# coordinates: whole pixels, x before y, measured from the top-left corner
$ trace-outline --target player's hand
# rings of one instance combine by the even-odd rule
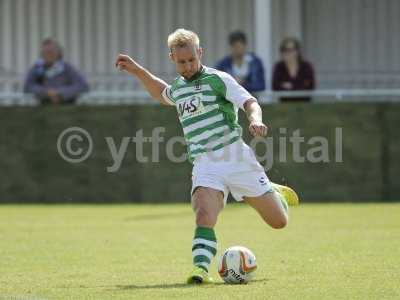
[[[125,71],[133,75],[138,71],[141,67],[136,61],[129,56],[128,55],[120,54],[119,54],[116,60],[115,65],[120,71]]]
[[[252,135],[256,137],[257,136],[264,137],[267,135],[268,129],[268,128],[264,123],[260,122],[251,122],[249,126],[249,130]]]

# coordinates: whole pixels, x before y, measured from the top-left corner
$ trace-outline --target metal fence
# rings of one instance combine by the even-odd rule
[[[279,103],[279,98],[283,97],[288,98],[307,97],[311,97],[313,103],[351,102],[400,102],[400,89],[334,89],[330,90],[301,91],[289,92],[278,92],[268,91],[259,95],[259,103],[271,104]],[[157,101],[152,100],[147,92],[140,90],[129,90],[125,91],[95,91],[84,94],[77,100],[77,105],[158,105]],[[31,95],[18,92],[0,92],[0,106],[36,106],[40,103]]]

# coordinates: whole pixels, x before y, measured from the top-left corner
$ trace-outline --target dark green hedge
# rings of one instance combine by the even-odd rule
[[[177,164],[166,160],[165,142],[161,144],[160,163],[140,163],[136,161],[135,144],[130,143],[120,170],[111,174],[105,169],[113,164],[105,137],[113,137],[119,147],[122,137],[132,137],[142,128],[144,136],[150,136],[154,127],[166,127],[166,132],[162,135],[165,140],[182,134],[174,109],[160,106],[80,107],[0,108],[0,202],[31,203],[35,202],[58,203],[81,202],[178,202],[189,201],[191,164],[187,162]],[[264,120],[271,127],[270,136],[274,138],[274,163],[268,174],[274,181],[291,185],[298,191],[304,201],[395,201],[400,199],[400,185],[396,182],[400,175],[400,104],[349,104],[308,104],[263,106]],[[87,130],[92,136],[94,147],[92,155],[84,162],[76,164],[67,163],[59,156],[56,145],[59,134],[65,129],[72,126],[78,126]],[[301,163],[292,160],[292,146],[288,139],[297,128],[307,143],[312,136],[325,137],[329,144],[329,162],[313,163],[309,162]],[[343,163],[335,163],[335,130],[341,126],[343,135]],[[287,162],[280,162],[278,152],[279,138],[287,140]],[[241,113],[241,123],[245,131],[245,140],[249,141],[247,122]],[[151,155],[151,143],[145,143],[144,155]],[[303,156],[311,146],[303,143],[299,150]],[[186,149],[178,144],[175,150],[178,155]],[[260,143],[257,148],[259,155],[265,151],[265,147]],[[287,136],[278,129],[282,127],[287,128]]]

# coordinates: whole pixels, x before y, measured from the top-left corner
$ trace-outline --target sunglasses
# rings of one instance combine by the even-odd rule
[[[295,48],[284,48],[280,51],[285,53],[290,52],[294,52],[298,50]]]

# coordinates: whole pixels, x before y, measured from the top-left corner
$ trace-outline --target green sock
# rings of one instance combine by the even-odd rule
[[[276,190],[275,191],[275,192],[279,199],[282,206],[286,212],[287,215],[289,211],[289,209],[288,204],[286,199],[285,198],[281,193]]]
[[[192,245],[192,250],[193,264],[203,269],[208,272],[208,269],[212,258],[216,255],[217,249],[217,242],[214,230],[212,228],[200,227],[196,227],[194,237]]]

